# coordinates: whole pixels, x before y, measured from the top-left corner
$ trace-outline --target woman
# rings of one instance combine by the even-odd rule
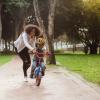
[[[34,47],[36,47],[32,44],[35,44],[35,38],[39,36],[40,34],[40,28],[39,30],[38,26],[30,24],[28,25],[26,25],[24,29],[24,33],[23,31],[18,38],[14,43],[15,48],[18,54],[22,60],[23,62],[23,69],[25,81],[27,81],[27,71],[30,66],[31,62],[29,53],[28,52],[29,49],[30,51],[34,52]]]

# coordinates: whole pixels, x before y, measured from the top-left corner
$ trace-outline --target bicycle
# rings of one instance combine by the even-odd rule
[[[41,80],[44,75],[43,74],[44,69],[43,69],[41,60],[41,58],[42,60],[45,55],[49,55],[49,53],[45,53],[47,54],[43,53],[35,52],[35,56],[36,55],[38,59],[38,63],[36,60],[36,66],[34,70],[34,77],[36,80],[36,86],[40,86]],[[42,55],[42,57],[38,56],[41,55]]]

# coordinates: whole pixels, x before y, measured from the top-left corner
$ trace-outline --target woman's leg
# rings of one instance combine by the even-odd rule
[[[19,53],[19,55],[23,62],[23,67],[24,77],[27,77],[27,71],[30,66],[31,62],[29,52],[28,54],[28,50],[29,49],[25,48]]]
[[[27,52],[25,56],[26,60],[25,59],[23,69],[24,72],[24,76],[27,77],[27,71],[31,64],[30,56],[28,52]]]

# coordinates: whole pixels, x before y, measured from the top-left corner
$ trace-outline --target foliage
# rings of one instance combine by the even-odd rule
[[[58,20],[55,20],[55,30],[56,28],[55,32],[57,30],[59,31],[55,34],[59,34],[57,36],[61,34],[62,33],[66,32],[67,36],[68,34],[69,40],[73,41],[75,40],[73,39],[78,40],[78,35],[76,34],[77,30],[76,26],[78,26],[82,24],[81,14],[82,6],[82,5],[80,0],[73,0],[75,1],[71,0],[69,1],[67,0],[58,1],[60,2],[58,5],[56,13],[56,18],[54,18]]]
[[[88,0],[83,2],[83,0],[58,0],[56,10],[54,22],[54,37],[55,39],[59,38],[60,35],[66,34],[66,38],[68,42],[75,43],[79,43],[79,42],[83,43],[86,47],[90,48],[90,53],[92,54],[96,54],[97,52],[97,48],[99,47],[100,43],[100,33],[99,35],[100,29],[100,1],[98,0]],[[4,13],[4,17],[3,15],[4,20],[3,23],[4,21],[3,27],[5,31],[3,32],[3,36],[5,36],[9,38],[11,34],[11,40],[12,38],[12,33],[14,33],[13,36],[17,37],[16,33],[20,33],[24,22],[26,17],[32,15],[30,14],[34,15],[33,2],[35,0],[5,0],[3,4],[5,5],[4,10],[3,8]],[[38,2],[40,13],[40,17],[41,17],[46,30],[45,34],[46,33],[48,33],[48,17],[50,10],[50,1],[48,0],[38,0]],[[12,24],[5,24],[6,22],[8,23],[13,22],[13,26]],[[7,27],[8,29],[6,30],[5,28]],[[10,27],[12,28],[9,28]],[[10,29],[12,30],[9,30]]]
[[[23,7],[28,7],[29,6],[29,2],[28,4],[29,0],[6,0],[5,4],[6,2],[6,5],[10,6],[14,5],[14,6],[22,8]]]
[[[100,3],[96,3],[95,1],[95,4],[91,3],[87,4],[85,1],[85,3],[80,0],[73,0],[75,1],[71,0],[69,1],[65,0],[63,0],[58,2],[62,2],[58,5],[57,11],[55,25],[56,37],[63,34],[60,34],[65,32],[66,32],[66,33],[69,38],[68,40],[74,43],[77,42],[82,42],[84,45],[89,47],[90,48],[90,52],[91,54],[95,54],[97,53],[97,49],[99,45],[100,41],[100,33],[99,35],[100,29]],[[92,0],[88,0],[90,1]]]
[[[3,2],[2,13],[2,27],[3,25],[2,32],[2,38],[8,40],[14,40],[15,36],[16,38],[16,33],[18,33],[20,29],[21,26],[21,29],[23,25],[20,26],[20,24],[24,22],[24,18],[26,10],[29,6],[30,5],[30,1],[28,0],[5,0],[4,4]]]

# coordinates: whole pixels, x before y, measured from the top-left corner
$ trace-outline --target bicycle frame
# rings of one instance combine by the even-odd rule
[[[40,60],[38,66],[37,65],[34,71],[34,73],[36,80],[36,85],[39,86],[41,82],[42,74],[42,68]]]

